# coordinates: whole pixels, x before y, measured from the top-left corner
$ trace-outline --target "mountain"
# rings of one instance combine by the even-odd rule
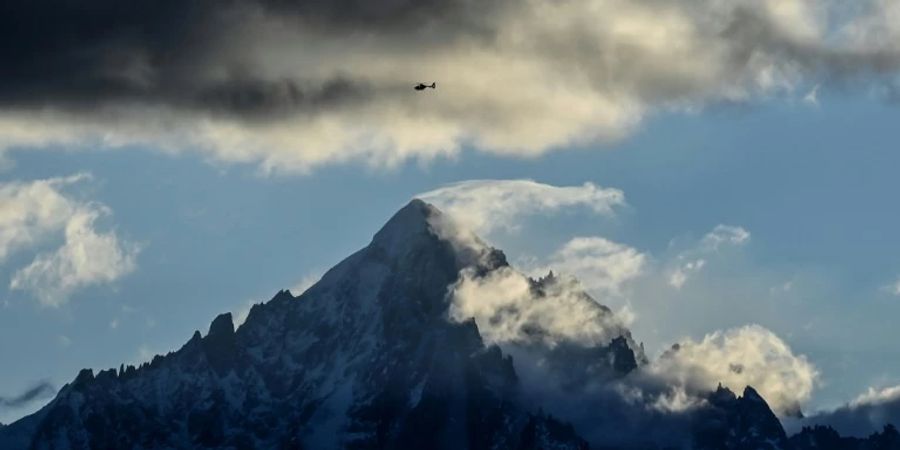
[[[253,306],[244,324],[235,331],[230,313],[214,318],[205,337],[198,332],[179,350],[140,366],[100,371],[82,370],[45,408],[21,421],[19,428],[31,434],[29,448],[223,448],[471,448],[584,448],[585,442],[550,417],[526,411],[517,401],[517,378],[511,359],[494,346],[485,346],[473,320],[457,323],[447,320],[447,288],[466,266],[482,273],[508,265],[502,252],[488,248],[461,248],[437,236],[428,221],[438,219],[441,212],[420,201],[413,201],[394,215],[367,246],[328,271],[319,282],[297,297],[283,290],[267,303]]]
[[[810,427],[804,427],[801,432],[790,438],[791,448],[798,450],[892,450],[900,448],[900,434],[892,424],[884,425],[883,431],[873,433],[866,438],[842,437],[832,427],[818,425]]]
[[[608,403],[587,411],[587,420],[574,424],[543,409],[549,397],[534,392],[567,392],[575,399],[589,396],[597,384],[612,385],[637,376],[648,360],[625,326],[615,325],[607,339],[587,344],[549,341],[547,331],[532,323],[523,324],[528,339],[501,347],[485,339],[474,319],[450,320],[451,289],[463,273],[480,280],[512,271],[503,253],[458,228],[435,207],[415,199],[395,214],[366,246],[332,268],[317,283],[298,296],[281,290],[268,302],[253,306],[245,322],[236,330],[230,313],[215,317],[204,336],[198,331],[178,350],[139,365],[99,371],[84,369],[40,411],[0,429],[0,449],[234,448],[325,449],[574,449],[601,448],[609,442],[642,442],[628,448],[650,448],[640,436],[654,434],[652,429],[633,431],[615,424],[619,417],[638,425],[628,402]],[[740,398],[722,387],[693,410],[668,416],[657,412],[660,421],[685,425],[690,439],[671,443],[675,447],[747,449],[770,448],[826,448],[787,438],[780,423],[757,392],[748,387]],[[557,294],[563,283],[552,275],[528,282],[529,293],[538,301]],[[612,313],[581,291],[571,295],[596,320],[611,321]],[[611,423],[611,431],[596,432],[595,426]],[[551,409],[566,414],[567,406],[558,404]]]
[[[770,450],[787,448],[787,437],[781,423],[761,396],[751,387],[746,387],[739,398],[730,390],[721,386],[707,398],[710,407],[698,411],[694,422],[695,426],[694,434],[696,438],[695,444],[696,448],[709,449],[721,448]]]

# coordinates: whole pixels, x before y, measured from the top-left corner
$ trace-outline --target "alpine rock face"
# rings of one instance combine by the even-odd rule
[[[546,413],[532,393],[535,374],[524,369],[519,360],[540,356],[541,364],[565,390],[597,380],[613,381],[631,376],[647,359],[625,326],[614,327],[612,334],[585,346],[565,340],[549,345],[541,327],[526,325],[526,338],[499,344],[485,340],[474,318],[451,319],[452,291],[463,273],[476,279],[511,270],[503,253],[460,230],[431,205],[415,199],[394,215],[366,246],[331,269],[317,283],[298,296],[282,290],[268,302],[253,306],[244,324],[235,330],[230,313],[214,318],[205,336],[197,332],[178,350],[141,365],[101,371],[82,370],[50,403],[34,414],[0,429],[0,449],[280,448],[285,449],[580,449],[603,447],[604,437],[584,439],[590,432]],[[834,439],[824,430],[805,430],[802,437],[788,439],[777,418],[751,387],[740,398],[724,388],[710,394],[707,404],[683,418],[693,437],[688,443],[673,443],[672,447],[721,448],[859,448],[822,446]],[[539,299],[552,294],[561,281],[552,275],[536,280],[528,279],[529,292]],[[577,298],[589,303],[590,317],[607,320],[613,313],[581,292]],[[598,419],[618,413],[613,409],[597,414]]]

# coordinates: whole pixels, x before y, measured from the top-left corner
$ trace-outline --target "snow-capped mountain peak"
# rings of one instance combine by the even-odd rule
[[[253,306],[242,326],[236,330],[230,313],[217,315],[204,336],[197,332],[178,350],[139,365],[101,371],[82,370],[43,410],[0,429],[0,449],[138,448],[481,449],[584,449],[589,446],[576,429],[545,413],[531,389],[551,388],[550,376],[565,389],[621,378],[635,371],[645,358],[626,328],[610,320],[610,312],[582,292],[567,292],[566,301],[574,302],[606,328],[584,340],[570,339],[581,334],[539,329],[549,324],[536,315],[518,315],[508,336],[527,338],[486,341],[479,327],[495,326],[496,315],[452,316],[462,278],[481,284],[499,276],[517,276],[502,254],[422,200],[413,200],[389,219],[368,245],[339,263],[299,297],[281,290],[268,302]],[[743,424],[741,430],[773,430],[771,411],[755,391],[747,390],[740,401],[723,393],[712,399],[712,420],[725,417]],[[524,279],[520,293],[548,312],[559,287],[554,279]],[[523,312],[514,304],[503,304],[507,311]],[[474,302],[497,300],[484,294]],[[719,427],[704,436],[718,437]],[[525,361],[537,362],[523,371]],[[785,440],[775,429],[779,444]]]

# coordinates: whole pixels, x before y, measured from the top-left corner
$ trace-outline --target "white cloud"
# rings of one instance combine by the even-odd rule
[[[646,261],[646,255],[631,247],[596,236],[591,237],[574,237],[566,243],[550,257],[545,265],[529,272],[544,274],[551,270],[576,277],[586,289],[599,299],[610,296],[621,296],[625,284],[637,278],[642,274]]]
[[[892,386],[887,388],[877,389],[870,387],[865,392],[849,403],[851,408],[857,407],[871,405],[877,405],[892,402],[900,401],[900,386]]]
[[[742,227],[736,226],[731,226],[719,224],[711,231],[704,236],[702,240],[702,244],[705,248],[716,252],[722,245],[740,246],[746,244],[750,239],[750,233]]]
[[[58,306],[66,302],[73,291],[90,285],[110,283],[131,272],[136,268],[135,259],[140,249],[135,245],[121,242],[115,233],[98,233],[94,227],[94,221],[106,210],[80,211],[71,217],[65,228],[65,244],[53,252],[38,255],[32,263],[15,272],[10,283],[10,288],[28,291],[34,294],[43,305]]]
[[[53,178],[28,182],[11,182],[0,185],[0,262],[6,259],[10,253],[20,248],[29,246],[46,238],[50,234],[64,228],[69,219],[80,208],[77,202],[65,196],[61,189],[68,186],[90,178],[86,173],[62,178]]]
[[[470,180],[453,184],[415,196],[433,204],[449,215],[462,226],[482,235],[487,235],[496,230],[514,230],[523,216],[559,211],[564,208],[581,207],[600,215],[612,215],[616,207],[625,205],[624,194],[617,189],[599,187],[592,183],[586,183],[580,186],[556,186],[540,183],[530,180]]]
[[[540,343],[552,348],[562,342],[573,342],[585,345],[607,345],[610,340],[623,334],[624,327],[620,320],[608,309],[598,304],[585,294],[577,280],[567,277],[548,278],[537,284],[525,276],[509,267],[502,267],[479,277],[468,269],[464,270],[456,284],[451,287],[452,302],[449,311],[451,319],[458,321],[474,318],[484,339],[491,343]]]
[[[693,392],[713,390],[720,383],[739,393],[747,385],[754,387],[767,401],[777,414],[795,413],[810,397],[818,379],[818,370],[802,355],[795,355],[787,344],[772,332],[758,325],[749,325],[743,327],[710,333],[698,342],[691,339],[684,340],[653,363],[648,370],[676,386],[682,386]]]
[[[53,251],[38,254],[30,264],[15,271],[10,282],[10,289],[27,291],[34,295],[43,305],[58,306],[66,302],[73,291],[92,285],[110,283],[135,270],[135,259],[139,249],[136,245],[119,239],[115,232],[97,232],[95,221],[111,214],[109,209],[100,204],[80,201],[66,195],[61,189],[87,179],[90,175],[80,174],[71,177],[22,182],[13,182],[0,185],[0,261],[11,253],[42,244],[61,233],[64,239],[63,245]]]

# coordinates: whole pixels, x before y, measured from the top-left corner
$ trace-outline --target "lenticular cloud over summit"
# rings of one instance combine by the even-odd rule
[[[512,231],[518,228],[520,220],[529,216],[542,215],[580,208],[602,216],[613,216],[616,209],[626,205],[623,192],[618,189],[601,187],[589,182],[579,186],[556,186],[525,179],[512,179],[510,180],[469,180],[451,184],[417,195],[421,199],[439,206],[444,211],[456,222],[471,232],[487,235],[497,231]]]

